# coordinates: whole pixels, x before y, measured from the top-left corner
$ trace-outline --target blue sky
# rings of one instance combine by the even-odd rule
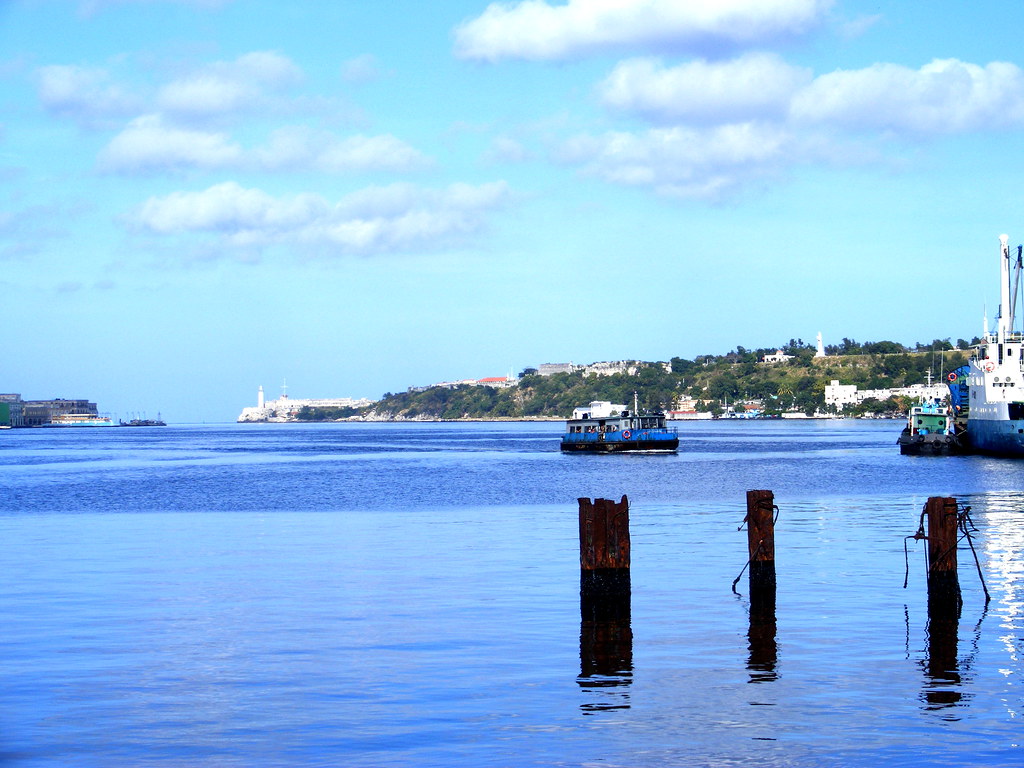
[[[0,3],[0,318],[4,328],[0,388],[29,398],[88,397],[109,413],[158,412],[174,422],[233,420],[261,384],[275,397],[284,378],[293,397],[378,396],[437,381],[499,375],[547,362],[672,358],[781,344],[792,338],[918,341],[980,334],[985,306],[995,316],[998,235],[1023,242],[1024,82],[1018,32],[1024,25],[1020,2],[855,2],[816,0],[630,0],[283,3],[260,0],[8,0]]]

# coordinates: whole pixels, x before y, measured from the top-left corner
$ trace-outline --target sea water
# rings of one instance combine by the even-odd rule
[[[996,766],[1024,764],[1021,657],[1024,652],[1024,462],[976,457],[904,457],[896,447],[897,421],[680,422],[680,450],[674,455],[562,455],[556,423],[223,425],[0,432],[0,765],[23,766],[878,766]],[[625,619],[595,628],[580,613],[577,499],[629,498],[633,571]],[[963,610],[950,626],[929,623],[923,553],[914,535],[928,496],[956,496],[977,528],[959,551]],[[777,605],[771,617],[751,614],[743,569],[746,563],[745,490],[773,489],[776,505]]]

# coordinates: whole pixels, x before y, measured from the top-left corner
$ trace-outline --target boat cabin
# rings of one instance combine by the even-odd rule
[[[567,423],[567,430],[568,434],[581,433],[610,433],[646,429],[666,429],[666,417],[661,413],[649,414],[634,414],[627,410],[616,411],[615,415],[600,416],[584,409],[575,409],[573,416]]]
[[[946,434],[952,434],[951,419],[946,408],[937,404],[925,404],[911,407],[909,423],[911,435]]]

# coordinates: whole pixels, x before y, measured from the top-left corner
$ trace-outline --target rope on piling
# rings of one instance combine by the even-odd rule
[[[773,528],[779,517],[779,506],[774,504],[771,506],[775,513],[773,520]],[[740,525],[737,529],[737,531],[742,531],[744,527],[749,521],[749,511],[744,517]],[[763,505],[768,500],[762,499],[756,503]]]
[[[958,504],[957,525],[962,534],[953,546],[940,554],[939,560],[945,559],[965,538],[971,550],[984,594],[986,606],[990,602],[991,598],[985,582],[979,559],[970,532],[978,530],[970,515],[972,507]],[[911,536],[904,537],[905,564],[906,568],[903,588],[907,589],[909,576],[909,555],[907,543],[910,539],[927,541],[928,537],[925,532],[925,519],[927,508],[927,503],[922,511],[918,530]],[[925,554],[927,572],[931,574],[934,564],[929,559],[929,554],[926,547]]]
[[[958,514],[958,526],[966,539],[970,547],[985,597],[986,607],[991,599],[990,594],[985,583],[978,555],[975,549],[971,535],[971,531],[978,531],[970,515],[971,506],[961,506],[962,512]]]
[[[752,556],[748,560],[732,583],[732,590],[734,594],[739,594],[736,590],[736,586],[743,574],[753,561],[754,559],[761,550],[764,542],[760,540]]]
[[[737,594],[736,586],[743,574],[761,551],[764,543],[763,539],[759,541],[753,553],[747,561],[736,578],[732,583],[732,593]],[[772,523],[773,529],[778,520],[780,512],[778,505],[772,504],[772,508],[775,514]],[[736,531],[741,531],[749,520],[749,511],[747,512]],[[760,499],[757,504],[764,505],[768,499]]]

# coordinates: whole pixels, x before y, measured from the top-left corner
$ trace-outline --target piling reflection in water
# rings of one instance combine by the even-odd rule
[[[748,639],[749,656],[747,666],[750,677],[749,683],[769,682],[778,679],[777,667],[778,659],[776,611],[776,587],[774,583],[756,587],[752,585]]]
[[[582,691],[593,695],[579,706],[584,713],[630,708],[629,687],[632,681],[633,663],[633,639],[631,627],[631,590],[629,570],[581,571],[580,605],[581,609],[580,651],[580,674],[577,681]]]
[[[629,707],[629,685],[632,679],[632,651],[629,508],[628,498],[624,494],[619,502],[606,499],[579,498],[580,572],[580,596],[581,618],[580,648],[581,670],[578,682],[582,690],[597,694],[594,700],[580,704],[585,713]]]
[[[962,682],[958,661],[958,639],[959,615],[939,613],[930,615],[928,626],[928,642],[927,655],[924,661],[925,682],[922,697],[926,710],[937,711],[960,705],[963,699]],[[954,716],[948,719],[959,719]]]

